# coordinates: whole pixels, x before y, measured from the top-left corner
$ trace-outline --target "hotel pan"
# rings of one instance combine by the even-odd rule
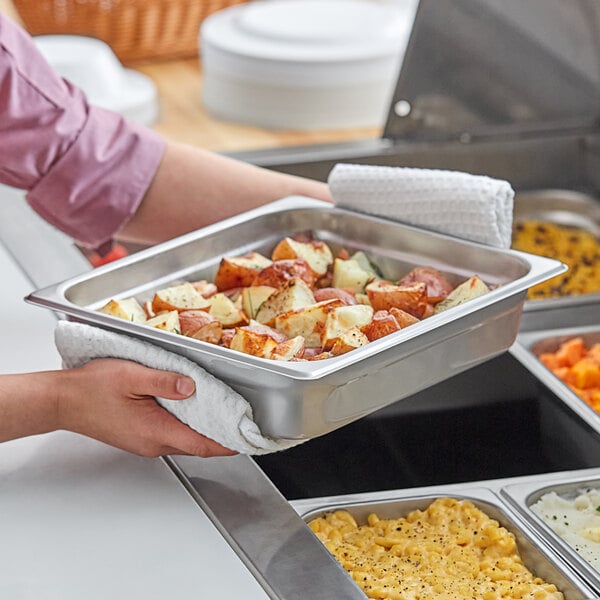
[[[563,342],[574,337],[581,337],[587,347],[595,343],[600,343],[600,305],[596,314],[596,324],[590,326],[574,327],[549,330],[523,332],[518,335],[517,342],[510,350],[511,354],[517,358],[535,377],[543,382],[549,389],[593,428],[600,435],[600,414],[598,413],[541,363],[538,357],[543,352],[555,352]]]
[[[514,211],[514,223],[529,220],[536,220],[554,223],[562,226],[579,228],[590,232],[600,240],[600,200],[592,195],[568,189],[542,189],[517,192],[515,196]],[[599,321],[600,309],[600,291],[593,293],[555,298],[529,300],[525,301],[521,331],[534,330],[592,324]]]
[[[255,419],[264,434],[278,438],[303,439],[321,435],[495,356],[510,347],[516,337],[527,288],[565,270],[559,261],[508,250],[501,250],[337,208],[325,203],[301,197],[290,197],[148,249],[85,274],[32,293],[27,300],[65,314],[70,318],[140,338],[190,358],[242,394],[253,407]],[[272,361],[123,320],[96,311],[110,299],[134,296],[141,300],[151,298],[154,291],[185,279],[212,279],[222,256],[238,255],[253,250],[268,254],[281,238],[307,229],[336,249],[365,250],[388,278],[395,279],[417,264],[438,267],[456,283],[476,274],[494,287],[489,293],[341,356],[321,361],[301,362]]]
[[[536,575],[553,584],[564,593],[565,600],[588,599],[594,597],[594,593],[572,568],[558,559],[541,538],[536,538],[522,523],[518,513],[514,511],[496,494],[490,489],[475,487],[471,483],[461,485],[441,486],[422,494],[414,490],[398,491],[396,499],[388,495],[376,500],[376,495],[370,494],[332,497],[292,502],[295,509],[306,522],[335,510],[346,510],[352,514],[359,523],[365,522],[368,515],[374,512],[383,519],[405,517],[411,510],[424,509],[437,498],[448,497],[468,500],[515,535],[519,551],[525,565]]]
[[[546,493],[554,491],[560,496],[574,498],[580,488],[600,488],[600,469],[594,469],[571,474],[557,473],[549,475],[546,481],[526,481],[505,486],[501,490],[501,494],[523,517],[531,528],[551,546],[557,549],[559,555],[595,589],[596,594],[600,594],[600,572],[581,556],[567,543],[560,537],[539,517],[529,508],[534,504]]]

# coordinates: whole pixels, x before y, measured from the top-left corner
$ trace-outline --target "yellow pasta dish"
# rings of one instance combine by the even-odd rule
[[[359,526],[348,511],[335,511],[308,523],[311,529],[348,572],[369,598],[397,600],[445,600],[472,599],[490,600],[505,599],[558,600],[564,597],[555,586],[533,575],[523,564],[513,535],[469,501],[450,498],[438,498],[425,510],[415,510],[403,518],[384,520],[371,513],[366,525]]]
[[[557,259],[569,266],[569,270],[565,273],[528,289],[528,299],[539,299],[592,293],[600,291],[600,242],[593,233],[580,229],[558,225],[554,223],[528,220],[517,224],[513,236],[512,248],[522,251]]]

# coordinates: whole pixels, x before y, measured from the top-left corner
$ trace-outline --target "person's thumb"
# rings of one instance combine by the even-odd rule
[[[144,372],[136,374],[136,380],[135,387],[136,393],[142,396],[155,396],[173,400],[189,398],[195,391],[195,381],[189,377],[176,373],[152,369],[144,367],[140,367]]]

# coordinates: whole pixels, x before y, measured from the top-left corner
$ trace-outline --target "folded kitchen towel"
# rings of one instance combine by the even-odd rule
[[[387,218],[501,248],[509,248],[511,241],[514,192],[507,181],[455,171],[351,164],[337,164],[330,173],[328,183],[336,206]]]
[[[243,397],[221,381],[190,360],[159,347],[135,338],[83,324],[59,320],[55,333],[55,341],[65,368],[77,368],[96,358],[118,358],[134,361],[151,368],[181,373],[195,379],[196,393],[190,398],[183,400],[170,400],[156,397],[157,402],[181,421],[200,433],[237,452],[254,455],[272,453],[297,445],[305,440],[276,440],[263,436],[254,420],[251,406]]]

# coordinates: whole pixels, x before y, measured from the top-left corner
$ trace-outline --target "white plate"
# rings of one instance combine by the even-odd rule
[[[90,103],[119,113],[131,120],[146,125],[154,123],[158,115],[158,106],[156,86],[149,78],[138,72],[123,67],[108,44],[94,38],[74,35],[48,35],[34,37],[36,45],[48,61],[60,75],[84,91]]]

